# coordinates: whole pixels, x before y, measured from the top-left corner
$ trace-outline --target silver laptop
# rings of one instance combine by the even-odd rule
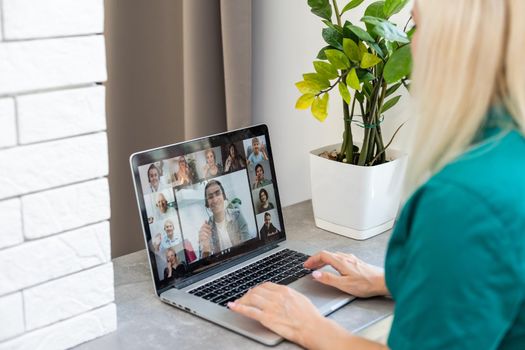
[[[306,251],[298,242],[286,241],[286,231],[283,220],[269,135],[265,124],[135,153],[129,157],[148,256],[156,293],[162,301],[267,345],[276,345],[283,339],[256,322],[230,311],[226,306],[228,302],[239,298],[251,288],[266,281],[287,285],[308,296],[322,314],[326,315],[347,304],[353,297],[312,280],[311,272],[303,267],[303,263],[313,251]]]

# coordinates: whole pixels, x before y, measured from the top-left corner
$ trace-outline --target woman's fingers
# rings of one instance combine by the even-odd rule
[[[263,321],[264,316],[263,311],[255,307],[250,306],[248,305],[242,304],[239,302],[229,302],[227,305],[230,309],[236,312],[249,318],[251,318],[262,323]]]
[[[304,266],[309,269],[317,269],[329,265],[336,269],[339,273],[343,273],[345,269],[344,263],[342,258],[336,254],[325,251],[321,251],[321,252],[314,255],[309,258],[305,261]]]
[[[327,285],[335,287],[339,289],[343,287],[344,282],[344,278],[341,276],[336,275],[329,272],[323,271],[324,272],[319,271],[315,271],[312,273],[312,277],[317,281]]]

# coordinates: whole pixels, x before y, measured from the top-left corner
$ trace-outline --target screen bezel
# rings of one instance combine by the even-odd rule
[[[271,144],[267,126],[262,124],[173,144],[135,153],[130,156],[130,162],[139,212],[142,226],[145,245],[157,295],[170,288],[182,288],[230,267],[239,260],[249,259],[258,252],[269,250],[277,244],[286,240],[286,234],[279,194]],[[217,147],[259,136],[264,136],[265,138],[275,196],[275,205],[281,225],[281,232],[277,239],[264,243],[256,238],[248,241],[236,247],[231,247],[230,252],[197,260],[189,265],[192,270],[202,268],[202,270],[180,280],[175,280],[167,282],[158,278],[155,258],[151,256],[148,243],[151,235],[139,171],[139,167],[159,161],[197,152],[210,148]],[[248,164],[245,170],[248,177]],[[211,267],[205,268],[208,264]]]

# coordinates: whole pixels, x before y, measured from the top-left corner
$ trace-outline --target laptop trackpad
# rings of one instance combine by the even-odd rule
[[[343,306],[355,298],[355,297],[341,291],[333,287],[325,285],[317,281],[315,281],[311,275],[308,275],[289,285],[292,288],[308,297],[312,302],[320,311],[322,314],[326,315]]]

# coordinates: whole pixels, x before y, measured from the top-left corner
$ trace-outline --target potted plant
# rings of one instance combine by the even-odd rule
[[[402,85],[407,89],[411,66],[410,39],[414,30],[401,29],[388,19],[398,12],[407,4],[408,0],[387,0],[374,2],[365,7],[361,20],[363,27],[342,19],[344,15],[361,7],[364,0],[350,0],[340,11],[337,0],[307,0],[312,12],[320,17],[325,26],[322,30],[322,36],[328,45],[320,50],[313,64],[315,72],[306,73],[296,85],[301,94],[296,104],[296,109],[310,109],[314,117],[322,122],[328,117],[329,94],[336,91],[341,98],[344,129],[342,142],[312,151],[310,156],[312,189],[312,198],[315,220],[318,227],[356,239],[365,239],[391,228],[398,210],[407,155],[388,147],[401,127],[400,125],[388,143],[384,142],[381,126],[385,112],[397,104],[402,96],[395,94]],[[354,122],[363,129],[362,143],[355,142],[351,126]]]

